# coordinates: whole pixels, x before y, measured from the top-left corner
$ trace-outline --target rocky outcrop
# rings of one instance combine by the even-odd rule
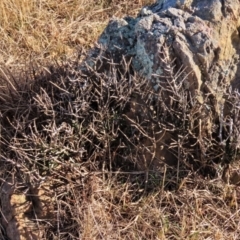
[[[230,97],[226,97],[229,88],[240,89],[240,63],[239,59],[240,49],[240,0],[158,0],[155,4],[143,8],[136,18],[127,17],[123,19],[113,18],[100,37],[96,46],[89,54],[83,65],[85,70],[90,68],[100,72],[108,72],[112,62],[121,66],[122,59],[130,61],[133,69],[140,75],[148,79],[155,92],[163,91],[164,81],[169,85],[169,80],[181,83],[181,91],[187,92],[188,96],[184,101],[188,102],[194,100],[190,112],[194,112],[194,120],[189,120],[195,132],[194,141],[198,143],[201,154],[194,158],[206,159],[209,142],[202,140],[207,137],[210,142],[217,141],[220,145],[229,146],[229,139],[235,125],[236,134],[233,145],[239,149],[240,143],[238,131],[236,126],[239,122],[238,118],[232,116],[233,112]],[[169,131],[166,137],[161,137],[162,140],[155,149],[163,149],[153,154],[159,158],[163,155],[167,157],[166,150],[161,146],[169,146],[171,139],[177,138],[178,133]],[[177,98],[170,94],[168,89],[162,99],[169,105],[172,100],[182,102],[175,85]],[[138,111],[131,108],[132,113]],[[148,162],[153,162],[150,156]],[[154,151],[149,147],[148,152]]]
[[[207,91],[213,92],[217,92],[217,86],[223,82],[229,83],[239,76],[239,61],[238,57],[240,52],[240,21],[239,17],[240,5],[238,0],[207,0],[203,1],[197,0],[180,1],[174,0],[163,1],[159,0],[156,4],[142,9],[137,18],[133,18],[127,17],[123,19],[119,19],[113,18],[99,39],[97,47],[92,50],[87,62],[90,67],[94,66],[94,57],[103,62],[105,57],[112,57],[117,63],[121,60],[123,56],[133,59],[133,67],[142,75],[151,80],[153,84],[157,84],[159,80],[157,76],[162,74],[166,64],[159,58],[164,48],[165,52],[171,59],[176,59],[177,65],[183,65],[186,71],[190,73],[188,79],[190,79],[189,86],[192,91],[207,87]]]

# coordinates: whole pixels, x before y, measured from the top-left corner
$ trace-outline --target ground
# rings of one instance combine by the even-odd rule
[[[119,113],[102,108],[100,115],[96,111],[88,115],[88,99],[96,98],[98,88],[90,98],[78,91],[77,86],[71,79],[82,79],[75,70],[80,58],[92,47],[112,16],[121,17],[125,15],[136,16],[142,6],[153,3],[153,1],[136,0],[132,1],[102,0],[59,0],[41,1],[1,0],[0,5],[0,52],[0,68],[1,72],[0,87],[0,137],[1,141],[0,150],[1,165],[0,174],[1,184],[0,239],[148,239],[240,239],[239,215],[240,191],[237,181],[232,181],[227,176],[233,169],[219,169],[219,173],[213,177],[205,176],[184,166],[173,166],[163,165],[158,173],[137,170],[133,164],[117,169],[118,163],[113,166],[110,160],[120,153],[131,158],[135,155],[127,147],[125,152],[121,152],[115,145],[115,124],[121,121]],[[88,125],[74,121],[74,105],[79,108]],[[73,106],[68,104],[70,93],[74,94]],[[102,106],[111,106],[111,102],[99,100]],[[88,147],[89,155],[86,155],[84,146]],[[113,91],[119,94],[117,85]],[[234,163],[234,169],[238,169],[238,163]],[[123,142],[121,148],[125,147]]]

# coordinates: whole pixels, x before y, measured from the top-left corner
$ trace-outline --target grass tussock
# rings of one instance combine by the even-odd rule
[[[93,71],[89,69],[88,73],[80,71],[79,59],[70,59],[43,65],[39,63],[44,59],[71,54],[79,47],[89,48],[102,31],[110,15],[136,14],[138,8],[152,2],[148,1],[133,1],[129,2],[103,1],[7,1],[3,0],[0,4],[1,57],[1,61],[5,61],[5,68],[1,67],[0,90],[0,189],[1,193],[0,224],[0,239],[6,239],[10,236],[21,236],[34,239],[207,239],[238,239],[240,235],[239,228],[239,187],[228,183],[230,178],[224,175],[229,168],[221,169],[230,162],[234,162],[238,169],[239,130],[239,93],[230,89],[226,91],[227,111],[227,119],[223,108],[221,119],[216,119],[208,99],[204,99],[205,104],[201,104],[187,92],[183,84],[186,74],[183,69],[175,69],[173,65],[165,71],[164,80],[160,88],[165,91],[154,91],[147,81],[136,74],[127,60],[123,59],[120,67],[108,60],[108,73]],[[21,56],[32,56],[30,66],[21,65],[21,71],[17,70]],[[222,173],[225,178],[226,184],[222,180]]]

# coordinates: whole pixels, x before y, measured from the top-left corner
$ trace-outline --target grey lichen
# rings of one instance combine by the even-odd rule
[[[136,45],[136,55],[134,59],[133,60],[133,65],[134,67],[140,74],[141,75],[145,76],[147,79],[151,79],[152,74],[153,60],[152,58],[151,60],[151,55],[149,55],[146,51],[145,47],[145,43],[140,40],[139,39]]]

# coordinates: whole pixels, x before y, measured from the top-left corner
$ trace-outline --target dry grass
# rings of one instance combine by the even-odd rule
[[[87,48],[91,47],[105,27],[110,17],[115,16],[122,16],[128,14],[135,15],[141,6],[152,1],[148,0],[143,1],[139,0],[128,2],[129,1],[103,0],[72,0],[74,1],[60,0],[56,1],[52,0],[27,1],[15,0],[8,1],[4,0],[0,4],[0,32],[1,36],[0,43],[1,61],[9,64],[24,60],[27,57],[32,56],[38,59],[53,57],[62,57],[67,54],[71,54],[81,47]]]
[[[70,59],[50,65],[39,65],[39,60],[69,57],[81,47],[88,49],[92,45],[107,23],[108,18],[112,15],[136,14],[138,7],[151,1],[118,2],[114,0],[110,1],[9,1],[2,0],[0,4],[1,61],[12,67],[12,73],[2,68],[0,99],[0,175],[1,182],[0,238],[5,240],[9,230],[5,227],[14,219],[13,207],[20,227],[15,232],[36,239],[192,239],[240,239],[239,214],[239,187],[224,183],[221,178],[221,170],[213,177],[193,172],[183,160],[178,167],[171,167],[161,162],[158,171],[139,171],[136,167],[141,156],[148,150],[146,146],[141,145],[144,135],[152,131],[148,116],[140,125],[141,118],[132,118],[130,124],[128,112],[137,95],[142,101],[142,109],[149,109],[152,103],[148,101],[148,96],[153,94],[145,81],[129,71],[123,74],[117,73],[115,68],[110,69],[109,75],[93,73],[91,78],[86,79],[79,70],[78,60]],[[30,56],[34,56],[34,60],[25,72],[18,73],[15,67]],[[167,127],[168,121],[163,122],[161,127]],[[186,147],[182,153],[188,154]]]

